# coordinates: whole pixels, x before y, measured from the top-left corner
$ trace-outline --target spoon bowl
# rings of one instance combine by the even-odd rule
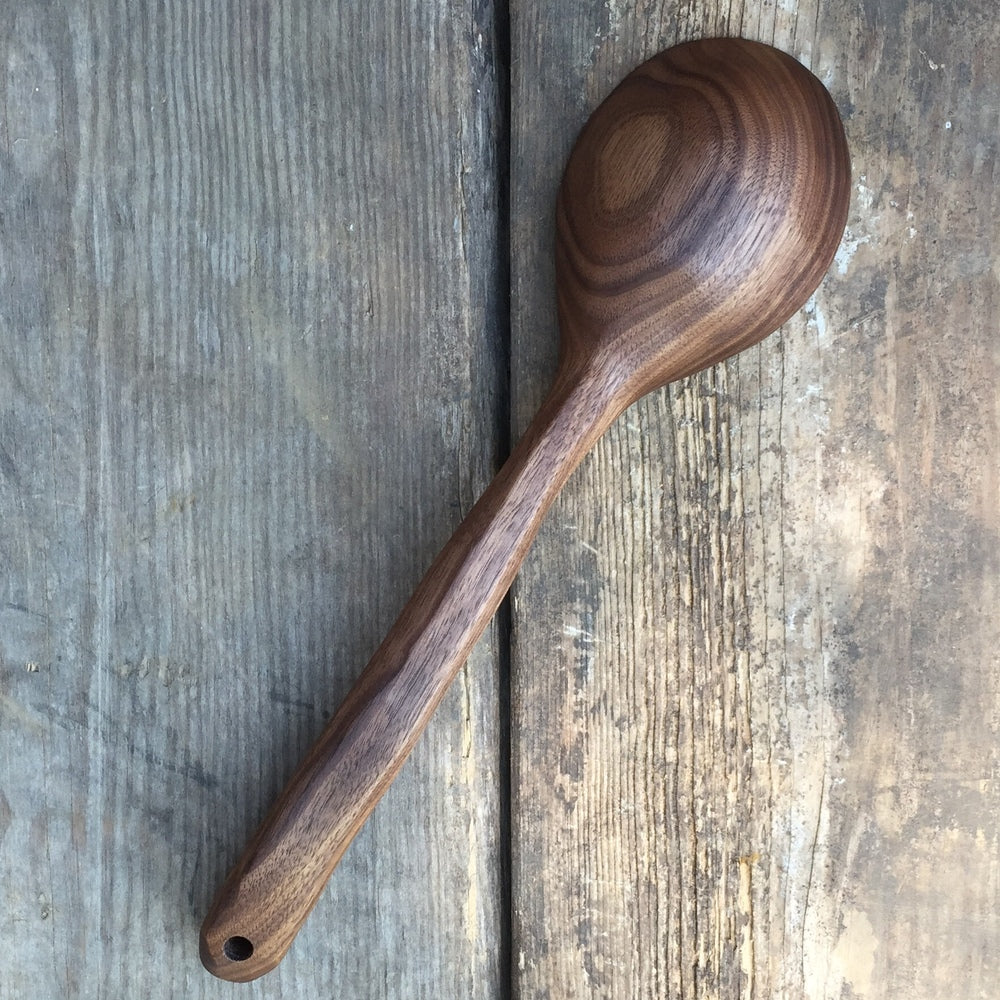
[[[651,390],[735,354],[773,332],[805,303],[830,265],[844,230],[850,190],[849,152],[837,110],[822,84],[796,60],[772,47],[737,39],[710,39],[680,45],[655,56],[630,73],[589,118],[571,153],[559,193],[556,212],[556,274],[564,362],[598,357],[620,375],[630,403]]]
[[[434,562],[381,645],[220,888],[201,929],[201,958],[209,972],[234,982],[255,979],[279,963],[351,840],[395,776],[452,680],[504,597],[550,505],[580,460],[625,407],[654,388],[719,361],[767,336],[806,302],[832,260],[846,221],[850,184],[848,149],[835,106],[820,82],[789,56],[755,42],[719,39],[688,43],[660,54],[633,71],[592,115],[571,153],[557,201],[556,265],[562,353],[552,390],[506,463]]]

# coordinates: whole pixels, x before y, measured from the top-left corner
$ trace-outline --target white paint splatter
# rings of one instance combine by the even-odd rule
[[[804,312],[807,318],[807,322],[816,328],[817,342],[822,346],[829,346],[830,340],[828,333],[828,326],[824,315],[818,303],[816,296],[813,294],[804,306]]]
[[[834,258],[838,272],[841,276],[846,274],[853,258],[860,247],[871,242],[871,234],[866,234],[862,236],[856,234],[849,226],[845,231],[844,236]]]
[[[874,205],[875,199],[875,192],[867,186],[867,175],[862,174],[859,178],[857,185],[858,206],[864,214],[871,211]]]
[[[855,254],[862,246],[872,243],[874,234],[880,221],[880,214],[873,212],[876,201],[876,192],[867,186],[867,176],[863,174],[858,179],[856,187],[856,206],[863,225],[869,232],[860,232],[851,226],[847,227],[835,257],[835,262],[839,274],[846,275]]]
[[[610,38],[617,40],[620,28],[623,18],[623,5],[617,0],[608,0],[607,6],[609,23],[608,28],[608,34]]]
[[[925,51],[919,48],[920,53],[927,61],[929,68],[933,71],[937,71],[945,67],[945,63],[938,63],[931,59]]]

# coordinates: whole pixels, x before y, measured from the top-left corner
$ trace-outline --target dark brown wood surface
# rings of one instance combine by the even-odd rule
[[[0,999],[54,996],[730,997],[946,999],[997,995],[1000,827],[998,788],[1000,451],[997,142],[1000,127],[1000,18],[991,2],[797,0],[758,2],[351,5],[28,3],[0,12],[0,713]],[[514,587],[510,631],[489,632],[334,877],[287,960],[261,984],[231,987],[203,972],[196,929],[220,878],[501,458],[507,405],[516,437],[538,406],[555,370],[554,196],[573,136],[625,70],[673,42],[719,32],[764,39],[799,57],[828,85],[845,117],[855,167],[848,231],[826,285],[776,339],[628,410],[565,488]],[[510,207],[505,207],[504,59],[509,15]],[[504,349],[508,285],[512,352],[508,381]]]

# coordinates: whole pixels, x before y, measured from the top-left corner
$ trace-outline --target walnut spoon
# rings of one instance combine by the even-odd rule
[[[653,389],[723,360],[774,331],[806,302],[829,266],[844,230],[850,191],[849,153],[837,109],[820,81],[791,57],[758,42],[711,38],[663,51],[633,71],[591,116],[576,142],[565,171],[556,205],[556,263],[561,355],[552,390],[510,458],[432,565],[389,633],[255,835],[218,893],[201,929],[202,962],[215,976],[234,981],[251,981],[280,962],[346,848],[398,771],[438,703],[507,592],[548,508],[581,459],[625,408]]]

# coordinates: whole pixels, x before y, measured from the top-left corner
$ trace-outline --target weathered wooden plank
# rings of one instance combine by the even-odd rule
[[[232,992],[199,967],[197,927],[218,881],[494,466],[499,399],[496,159],[497,74],[489,5],[478,3],[44,3],[27,0],[0,11],[3,107],[0,129],[0,678],[0,997],[216,997]],[[482,644],[394,788],[354,845],[284,966],[246,996],[495,997],[499,971],[497,637]]]
[[[789,3],[512,4],[513,420],[522,429],[545,389],[556,346],[552,276],[552,202],[570,142],[589,112],[631,66],[665,45],[702,34],[737,33],[772,42],[802,59],[827,83],[845,116],[857,176],[848,233],[829,280],[803,313],[758,349],[635,406],[607,435],[558,503],[516,585],[512,609],[513,958],[519,997],[992,997],[1000,986],[994,948],[1000,931],[1000,796],[996,776],[1000,668],[996,609],[1000,576],[1000,340],[997,327],[999,16],[990,4]]]

